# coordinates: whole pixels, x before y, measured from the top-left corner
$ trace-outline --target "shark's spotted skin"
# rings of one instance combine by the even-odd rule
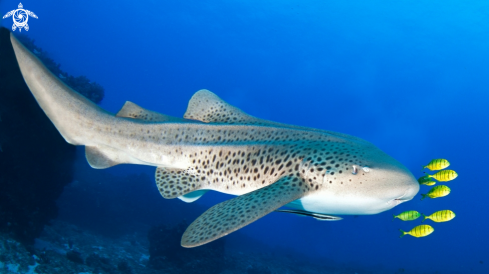
[[[68,143],[86,146],[86,158],[93,168],[106,168],[123,163],[148,165],[157,167],[155,175],[158,188],[164,198],[179,198],[189,203],[199,198],[209,189],[240,196],[212,207],[190,225],[182,240],[182,245],[188,247],[201,245],[230,233],[285,205],[305,213],[310,212],[322,215],[354,214],[375,214],[389,209],[412,198],[419,191],[419,184],[405,167],[370,143],[359,138],[339,133],[271,122],[248,115],[239,109],[226,103],[210,91],[201,90],[192,97],[183,119],[169,116],[145,109],[127,101],[117,115],[105,111],[68,87],[47,69],[38,58],[26,49],[12,34],[11,40],[24,80],[39,104]]]
[[[254,145],[249,147],[245,142],[252,142],[241,136],[245,143],[241,145],[229,146],[225,144],[212,144],[214,149],[202,149],[198,152],[182,151],[183,157],[187,158],[190,166],[186,169],[176,169],[169,172],[161,168],[157,169],[156,175],[158,187],[162,195],[166,198],[174,198],[198,189],[211,189],[230,194],[239,195],[267,186],[284,176],[291,175],[299,176],[301,172],[306,179],[308,187],[318,190],[325,182],[325,178],[329,178],[326,183],[331,184],[339,179],[343,174],[351,171],[353,165],[362,165],[362,152],[340,143],[330,142],[313,142],[302,140],[298,138],[281,139],[277,137],[283,143],[274,145],[265,143],[259,144],[260,135],[256,133]],[[350,183],[345,179],[344,184]],[[293,138],[295,133],[291,133]],[[369,180],[365,177],[365,182]]]

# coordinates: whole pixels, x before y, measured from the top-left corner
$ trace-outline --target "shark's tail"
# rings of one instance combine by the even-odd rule
[[[44,66],[40,60],[23,45],[11,34],[11,41],[21,72],[28,87],[43,110],[67,142],[76,145],[91,145],[86,142],[87,129],[97,127],[92,121],[102,121],[114,116],[70,88]]]

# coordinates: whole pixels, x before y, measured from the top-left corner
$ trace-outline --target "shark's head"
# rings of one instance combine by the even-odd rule
[[[307,169],[313,172],[307,172],[308,179],[317,180],[322,186],[321,190],[300,200],[300,206],[294,206],[310,211],[328,214],[350,214],[354,215],[375,214],[388,210],[404,202],[411,200],[419,192],[419,184],[408,169],[396,160],[368,142],[362,141],[355,141],[338,145],[332,150],[327,158],[321,158],[321,162],[312,160]]]

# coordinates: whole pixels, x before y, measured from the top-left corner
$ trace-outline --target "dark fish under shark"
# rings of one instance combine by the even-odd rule
[[[157,187],[164,198],[178,198],[189,203],[201,197],[207,191],[212,190],[239,196],[213,206],[194,221],[183,234],[181,244],[185,247],[195,247],[212,241],[231,233],[284,206],[310,214],[331,215],[341,214],[356,215],[376,214],[390,209],[401,203],[412,199],[419,190],[419,184],[408,169],[397,161],[367,141],[345,134],[277,123],[256,118],[225,102],[208,90],[198,91],[191,99],[183,119],[169,116],[147,110],[128,101],[116,115],[104,110],[67,86],[48,70],[37,57],[28,50],[11,34],[11,41],[21,71],[26,83],[40,106],[67,142],[71,144],[85,146],[86,157],[92,168],[106,168],[123,163],[155,166]]]
[[[294,214],[300,216],[306,216],[314,218],[318,220],[325,221],[333,221],[342,220],[343,218],[335,216],[318,213],[311,212],[302,210],[296,210],[282,209],[278,209],[274,211],[277,212],[278,212]]]

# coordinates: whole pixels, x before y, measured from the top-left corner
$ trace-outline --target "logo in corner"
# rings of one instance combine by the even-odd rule
[[[12,30],[14,31],[18,28],[21,33],[22,28],[24,28],[27,32],[29,29],[29,27],[27,23],[28,21],[29,16],[33,17],[37,19],[39,17],[32,12],[28,10],[23,9],[23,5],[19,2],[18,9],[10,11],[5,16],[4,14],[3,19],[7,18],[11,16],[12,16],[13,20]]]

